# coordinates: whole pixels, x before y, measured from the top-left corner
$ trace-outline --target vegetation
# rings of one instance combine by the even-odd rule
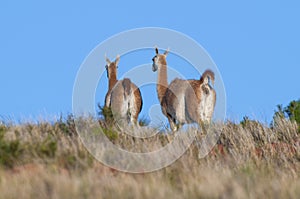
[[[198,159],[198,148],[194,142],[184,155],[173,164],[156,172],[141,174],[133,174],[116,171],[101,164],[91,156],[81,142],[79,137],[76,133],[73,118],[70,116],[53,123],[42,122],[34,124],[30,123],[18,125],[3,123],[0,127],[0,198],[61,198],[298,198],[300,194],[300,143],[297,123],[283,117],[275,117],[276,125],[271,127],[246,118],[239,125],[228,121],[216,130],[221,131],[221,136],[217,144],[205,158]],[[138,150],[142,148],[150,151],[166,144],[169,140],[166,135],[159,134],[149,139],[137,139],[126,137],[112,126],[110,127],[101,119],[100,124],[109,138],[120,147]]]
[[[99,108],[98,115],[100,120],[104,120],[105,122],[105,126],[109,126],[110,127],[114,126],[116,122],[114,116],[113,112],[112,112],[111,108],[103,106],[102,107],[99,103],[98,106],[98,110]],[[149,120],[145,117],[141,117],[138,122],[139,126],[147,126],[149,124]],[[102,124],[103,126],[103,123]]]
[[[276,117],[287,118],[288,118],[292,121],[294,121],[298,124],[299,128],[299,132],[300,130],[300,99],[296,101],[294,100],[289,103],[288,106],[287,106],[283,108],[282,105],[277,105],[277,111],[275,111],[274,118],[275,123],[276,121]]]

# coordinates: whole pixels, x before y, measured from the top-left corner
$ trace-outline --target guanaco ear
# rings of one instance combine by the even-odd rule
[[[108,67],[111,63],[112,62],[108,59],[110,58],[107,58],[106,53],[104,56]]]
[[[115,64],[117,67],[120,59],[120,55],[117,55],[115,62]]]
[[[167,56],[169,52],[169,47],[164,53],[165,56]]]
[[[156,46],[155,49],[156,54],[159,54],[158,48]]]

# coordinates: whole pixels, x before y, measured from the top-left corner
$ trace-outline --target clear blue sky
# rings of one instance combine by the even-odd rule
[[[69,1],[11,1],[5,0],[0,2],[0,48],[1,68],[0,89],[1,95],[0,116],[5,118],[9,117],[15,119],[38,118],[47,115],[51,117],[62,113],[66,114],[72,112],[72,96],[73,86],[77,71],[84,59],[93,48],[101,42],[113,35],[129,29],[153,26],[173,29],[183,33],[193,38],[205,48],[217,65],[221,73],[226,88],[227,98],[227,118],[239,121],[245,114],[261,120],[270,120],[277,104],[287,105],[289,101],[300,98],[300,85],[299,81],[300,67],[300,28],[299,24],[300,14],[300,1],[246,1],[176,1]],[[104,99],[100,97],[99,102],[103,103]]]

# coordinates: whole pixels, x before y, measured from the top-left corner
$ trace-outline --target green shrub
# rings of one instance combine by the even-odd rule
[[[11,167],[13,166],[15,161],[17,161],[21,154],[22,154],[23,150],[21,147],[19,140],[7,141],[4,138],[5,132],[6,134],[7,129],[4,125],[0,126],[0,165],[7,167]]]
[[[55,139],[50,135],[48,135],[46,139],[38,145],[38,149],[37,150],[38,154],[42,157],[49,157],[53,158],[54,157],[57,150],[57,143]]]
[[[289,103],[288,106],[284,107],[284,109],[282,105],[277,105],[277,109],[274,114],[273,119],[272,125],[276,125],[276,118],[288,118],[292,121],[295,121],[298,125],[299,133],[300,131],[300,99],[296,101],[294,100]]]
[[[64,120],[62,116],[60,116],[60,119],[53,125],[56,126],[61,131],[65,134],[71,136],[77,135],[75,125],[74,118],[72,114],[69,114],[65,120]]]
[[[111,127],[107,128],[102,128],[103,133],[107,136],[110,141],[115,141],[118,137],[118,132],[117,132]]]
[[[296,121],[299,126],[300,124],[300,98],[298,101],[294,101],[296,100],[290,102],[288,106],[286,107],[284,111],[285,111],[285,112],[291,120]]]
[[[106,107],[106,106],[101,107],[99,103],[98,105],[99,110],[98,114],[100,117],[104,117],[105,121],[107,125],[112,126],[114,123],[115,122],[113,113],[110,107]]]

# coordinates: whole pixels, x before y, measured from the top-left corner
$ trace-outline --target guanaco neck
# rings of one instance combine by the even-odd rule
[[[157,88],[157,92],[160,103],[161,105],[162,103],[162,101],[165,94],[168,86],[167,75],[167,67],[166,62],[162,63],[158,66],[158,71]]]
[[[113,72],[111,72],[109,76],[109,81],[108,90],[111,91],[113,87],[114,87],[118,80],[117,79],[117,75],[115,71]]]

